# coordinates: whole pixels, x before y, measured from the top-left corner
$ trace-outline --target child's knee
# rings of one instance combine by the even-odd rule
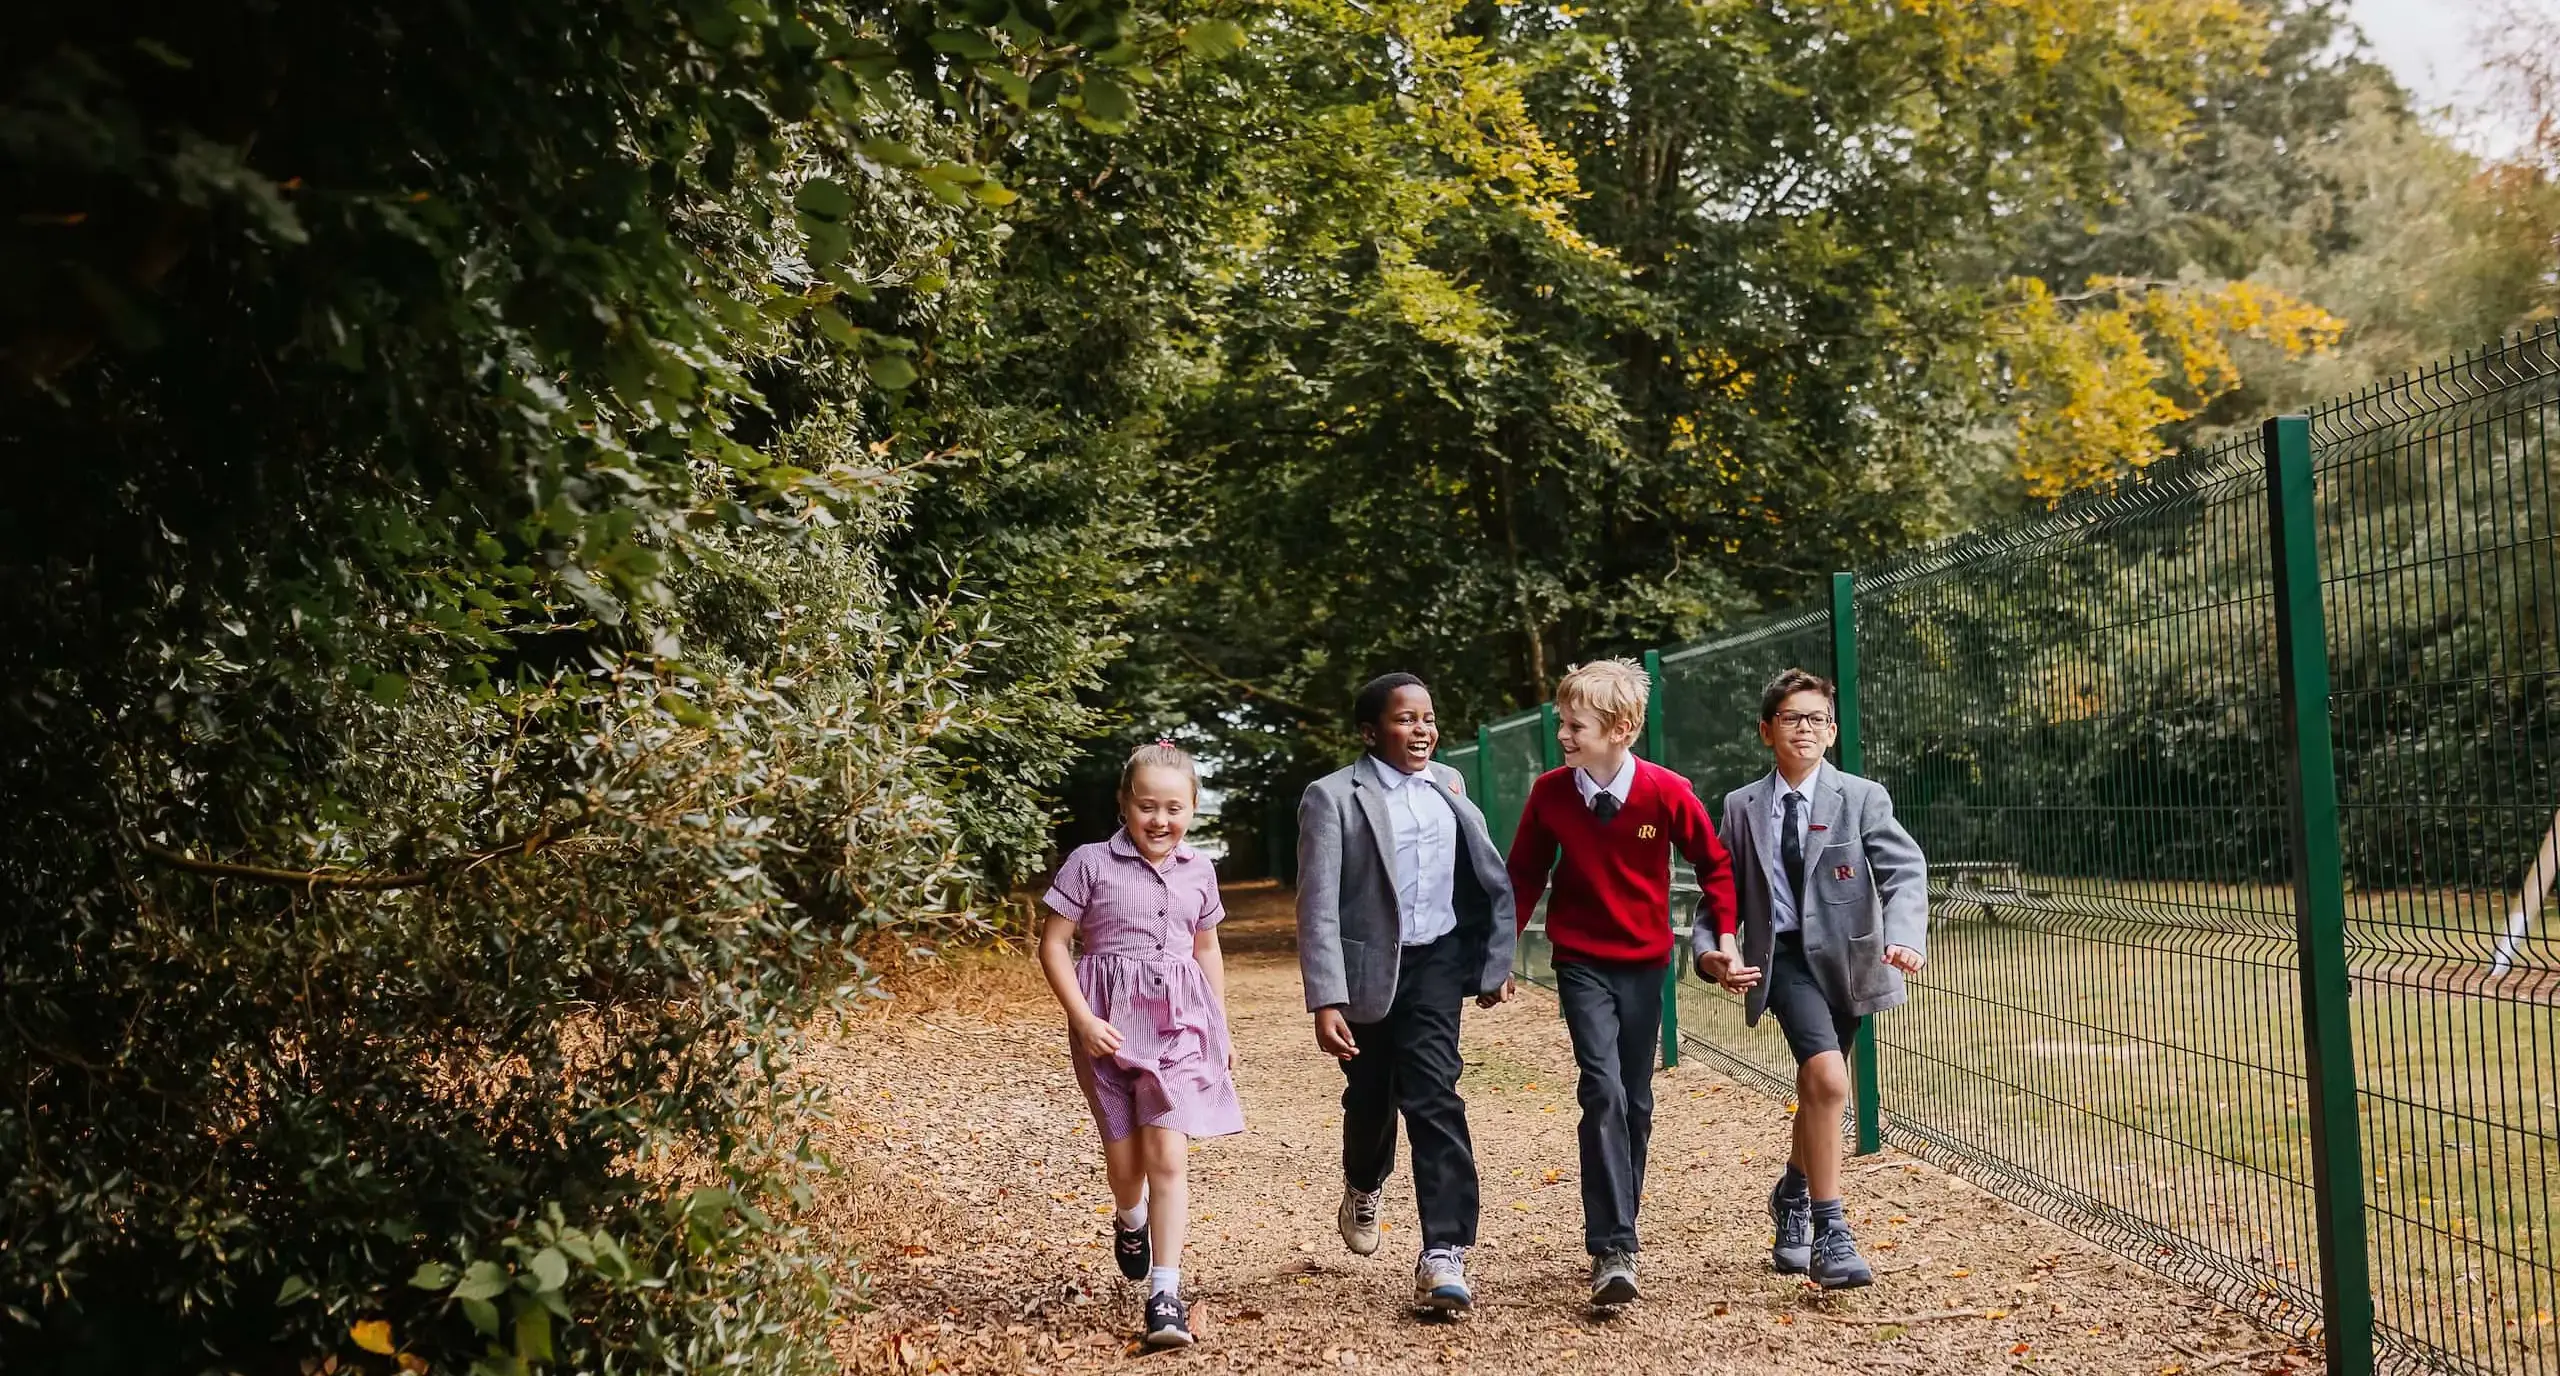
[[[1154,1132],[1149,1134],[1144,1155],[1145,1168],[1152,1179],[1172,1180],[1181,1178],[1187,1168],[1188,1140],[1182,1133]]]
[[[1577,1099],[1584,1110],[1624,1114],[1629,1108],[1629,1097],[1623,1084],[1613,1078],[1601,1075],[1584,1074],[1577,1087]]]
[[[1845,1063],[1841,1054],[1826,1052],[1806,1061],[1799,1069],[1798,1086],[1800,1100],[1834,1104],[1844,1102],[1848,1094],[1849,1086]]]

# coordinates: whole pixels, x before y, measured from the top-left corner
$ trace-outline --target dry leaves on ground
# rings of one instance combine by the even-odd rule
[[[1405,1176],[1389,1183],[1386,1244],[1375,1258],[1351,1257],[1335,1235],[1340,1072],[1313,1048],[1289,944],[1288,895],[1264,885],[1230,889],[1231,1011],[1248,1132],[1195,1145],[1192,1242],[1183,1267],[1200,1346],[1143,1360],[1174,1366],[1392,1371],[1602,1369],[1623,1372],[1972,1372],[2027,1369],[2130,1374],[2281,1369],[2302,1354],[2239,1316],[1922,1164],[1888,1156],[1850,1174],[1849,1214],[1881,1276],[1873,1289],[1830,1297],[1767,1271],[1764,1193],[1786,1150],[1782,1107],[1691,1065],[1659,1076],[1641,1267],[1647,1299],[1607,1318],[1585,1309],[1571,1053],[1546,995],[1465,1017],[1466,1092],[1483,1181],[1483,1230],[1470,1263],[1480,1306],[1460,1323],[1426,1323],[1408,1315],[1413,1204]],[[1064,1054],[1063,1031],[1024,950],[996,964],[961,965],[957,997],[910,971],[900,1006],[846,1021],[808,1063],[836,1091],[838,1120],[823,1145],[842,1169],[820,1200],[817,1225],[866,1268],[872,1311],[844,1316],[836,1346],[848,1371],[1089,1371],[1132,1361],[1140,1297],[1110,1259],[1100,1151]]]

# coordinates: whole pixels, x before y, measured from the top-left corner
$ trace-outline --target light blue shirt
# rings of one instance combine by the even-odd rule
[[[1453,931],[1457,923],[1453,899],[1454,867],[1458,837],[1456,815],[1423,773],[1408,774],[1372,756],[1364,756],[1374,782],[1380,786],[1392,829],[1401,945],[1424,946]]]
[[[1775,769],[1768,778],[1772,786],[1762,862],[1771,884],[1771,914],[1773,930],[1780,933],[1799,930],[1802,922],[1784,867],[1782,830],[1786,819],[1786,798],[1791,791],[1801,794],[1795,825],[1800,848],[1810,858],[1813,849],[1808,836],[1814,797],[1820,786],[1827,761],[1819,764],[1801,785],[1792,789]]]

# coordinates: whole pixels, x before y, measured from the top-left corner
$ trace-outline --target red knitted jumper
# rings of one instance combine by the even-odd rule
[[[1553,870],[1554,892],[1546,917],[1554,961],[1565,963],[1659,964],[1669,960],[1673,941],[1669,911],[1670,854],[1674,848],[1694,866],[1704,898],[1699,917],[1721,935],[1735,930],[1736,910],[1729,855],[1689,782],[1674,772],[1638,758],[1630,794],[1609,822],[1602,824],[1579,793],[1570,767],[1549,771],[1534,782],[1506,862],[1517,898],[1517,924],[1525,929]]]

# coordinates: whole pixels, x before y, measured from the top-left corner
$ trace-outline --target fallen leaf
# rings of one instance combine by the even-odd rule
[[[2031,1349],[2031,1344],[2022,1341],[2014,1344],[2010,1350],[2010,1355],[2014,1357],[2026,1355]]]
[[[395,1351],[388,1322],[381,1319],[367,1319],[355,1323],[350,1330],[350,1336],[357,1346],[367,1351],[381,1355],[392,1355]]]
[[[1958,1268],[1947,1273],[1947,1278],[1961,1279],[1969,1277],[1973,1274],[1970,1268]]]

